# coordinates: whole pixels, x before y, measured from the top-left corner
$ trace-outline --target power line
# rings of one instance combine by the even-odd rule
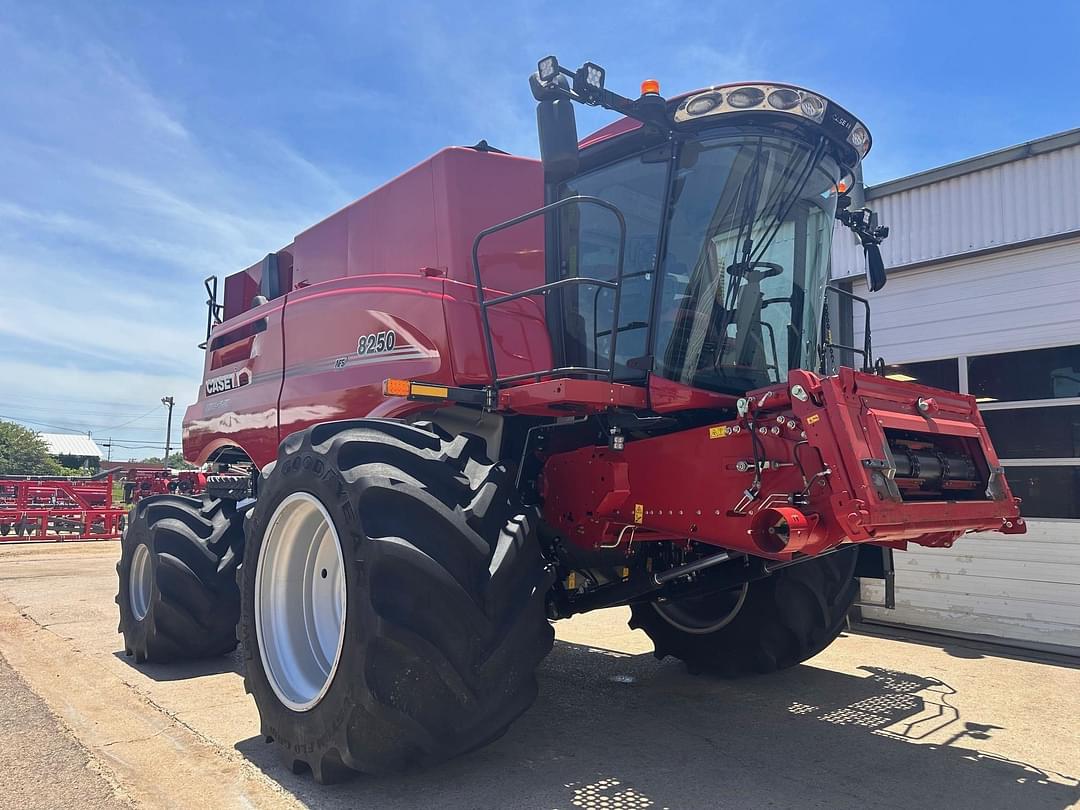
[[[139,416],[121,424],[106,428],[103,428],[104,431],[116,430],[131,424],[150,415],[156,411],[156,406]],[[170,419],[171,417],[171,407],[170,409]]]
[[[74,431],[80,433],[84,433],[87,431],[67,426],[62,426],[48,423],[36,420],[19,417],[7,416],[0,413],[0,419],[5,419],[16,422],[24,422],[45,427],[61,430],[70,431]]]
[[[38,426],[71,432],[81,435],[88,431],[68,426],[62,426],[45,422],[20,417],[16,417],[0,414],[0,418],[19,423],[27,423]],[[175,441],[177,444],[181,440],[170,437],[170,441]],[[146,446],[155,446],[154,444],[149,444],[145,445],[136,445],[141,447]],[[155,445],[164,447],[164,443],[159,442]],[[129,440],[135,440],[135,437],[129,437]],[[98,432],[104,432],[100,428]],[[115,443],[119,446],[119,440]]]
[[[118,408],[127,409],[133,409],[139,406],[129,398],[122,400],[102,400],[63,396],[38,396],[21,394],[8,390],[2,392],[3,399],[12,401],[13,403],[24,403],[18,407],[48,408],[53,405],[60,408],[83,407],[109,409],[114,411]]]
[[[70,416],[109,417],[117,418],[137,417],[143,412],[138,409],[134,409],[84,410],[77,407],[43,406],[14,402],[0,401],[0,408],[22,411],[31,411],[37,414],[58,414]]]

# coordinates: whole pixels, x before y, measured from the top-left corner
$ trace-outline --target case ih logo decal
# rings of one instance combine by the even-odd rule
[[[392,351],[396,344],[396,334],[394,330],[387,330],[360,336],[357,347],[357,353],[362,356],[375,354]]]
[[[240,387],[241,383],[239,375],[236,371],[232,373],[207,379],[205,385],[207,395],[214,395]]]

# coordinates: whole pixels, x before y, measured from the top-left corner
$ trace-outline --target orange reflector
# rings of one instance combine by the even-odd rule
[[[652,94],[660,94],[660,86],[658,81],[654,79],[646,79],[641,84],[641,95]]]
[[[847,193],[848,186],[846,182],[840,181],[837,185],[837,192],[841,194]]]
[[[410,381],[402,379],[388,379],[384,381],[383,390],[385,396],[392,396],[407,397],[410,393]]]
[[[425,397],[445,399],[449,396],[449,389],[445,386],[441,386],[429,385],[421,383],[411,383],[410,388],[410,395],[416,397]]]

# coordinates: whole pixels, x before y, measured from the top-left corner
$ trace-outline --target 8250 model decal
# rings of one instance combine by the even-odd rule
[[[238,372],[223,375],[207,379],[205,385],[206,395],[212,395],[239,388],[241,384]]]
[[[357,353],[362,356],[385,352],[393,350],[396,344],[396,334],[394,330],[387,330],[360,336],[357,347]]]

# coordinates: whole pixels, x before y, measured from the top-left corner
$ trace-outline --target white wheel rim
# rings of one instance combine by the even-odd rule
[[[336,528],[324,506],[314,495],[298,491],[284,499],[271,517],[259,554],[255,579],[255,626],[261,661],[271,687],[280,701],[293,711],[307,711],[317,705],[329,689],[340,661],[345,629],[346,587],[345,567]]]
[[[150,551],[145,544],[140,543],[134,551],[129,573],[129,594],[131,610],[136,621],[142,621],[148,612],[152,587],[152,576]]]
[[[697,614],[683,608],[676,602],[652,603],[653,607],[660,616],[667,622],[678,629],[690,634],[701,635],[712,633],[725,627],[737,616],[745,602],[749,587],[749,583],[744,583],[734,600],[734,604],[726,611],[722,610],[714,615],[705,615]]]

